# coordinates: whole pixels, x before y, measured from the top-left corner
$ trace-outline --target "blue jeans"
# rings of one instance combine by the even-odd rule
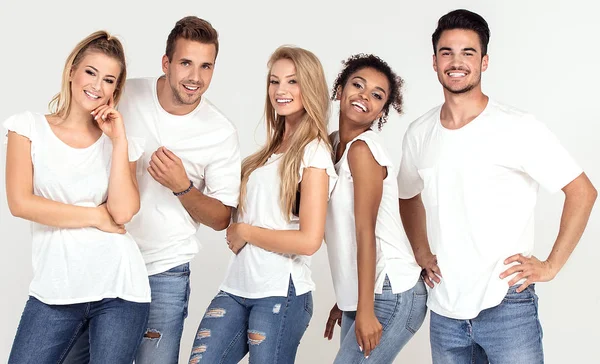
[[[116,298],[87,303],[60,305],[48,305],[30,296],[24,309],[9,358],[8,364],[51,363],[62,363],[77,338],[87,326],[89,330],[89,347],[90,363],[123,364],[132,364],[138,345],[141,340],[148,316],[149,303],[135,303]]]
[[[188,312],[188,303],[190,291],[189,278],[190,274],[189,263],[186,263],[164,272],[149,276],[149,280],[151,291],[151,300],[148,321],[144,335],[137,352],[136,364],[177,364],[184,322]],[[87,338],[88,334],[84,333],[75,345],[65,362],[67,364],[84,364],[89,362],[89,354],[90,350]]]
[[[468,320],[458,320],[445,317],[431,312],[430,335],[433,364],[486,364],[490,362],[494,364],[543,364],[542,330],[538,317],[538,300],[533,284],[520,293],[516,293],[517,285],[511,287],[502,302],[497,306],[481,311],[476,318]]]
[[[312,316],[313,310],[312,295],[311,291],[296,297],[294,285],[290,279],[287,297],[269,297],[257,299],[247,299],[220,291],[208,307],[198,329],[192,350],[189,363],[194,364],[200,363],[223,364],[238,363],[249,351],[251,364],[294,363],[298,346]]]
[[[341,345],[334,363],[339,364],[366,363],[392,363],[405,344],[410,340],[423,323],[427,310],[426,304],[427,296],[427,291],[423,282],[420,278],[414,287],[404,292],[393,295],[390,283],[386,276],[381,294],[375,294],[375,300],[374,304],[375,314],[383,328],[383,332],[380,342],[371,353],[367,362],[358,345],[355,332],[355,321],[356,311],[345,311],[342,318]]]

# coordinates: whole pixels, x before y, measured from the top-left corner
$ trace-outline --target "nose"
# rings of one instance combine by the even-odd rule
[[[95,90],[93,91],[99,91],[101,88],[102,83],[102,79],[100,77],[96,77],[95,80],[96,81],[92,84],[92,88]]]

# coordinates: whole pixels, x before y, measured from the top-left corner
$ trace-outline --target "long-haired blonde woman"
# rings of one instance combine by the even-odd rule
[[[125,57],[120,41],[104,31],[98,31],[83,39],[70,54],[64,67],[61,92],[51,101],[51,114],[26,112],[12,116],[3,123],[7,131],[6,187],[9,207],[12,215],[32,221],[33,279],[30,286],[29,295],[17,332],[8,363],[62,362],[76,339],[85,327],[90,326],[90,363],[131,363],[145,328],[150,298],[149,286],[144,262],[134,240],[126,233],[123,226],[139,210],[139,197],[135,175],[135,162],[143,152],[141,146],[134,140],[127,140],[122,118],[113,106],[119,101],[126,77]]]
[[[258,151],[245,159],[242,165],[241,195],[237,219],[227,230],[227,239],[230,249],[235,253],[220,291],[210,304],[199,327],[189,362],[236,363],[249,352],[251,363],[290,363],[294,361],[298,345],[312,316],[312,292],[314,288],[310,268],[310,256],[318,250],[323,240],[328,197],[336,178],[331,158],[331,149],[327,137],[328,91],[322,67],[315,54],[300,48],[283,46],[277,49],[270,58],[265,109],[267,128],[267,143]]]

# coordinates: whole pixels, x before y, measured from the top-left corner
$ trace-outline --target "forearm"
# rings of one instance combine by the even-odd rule
[[[111,166],[109,181],[107,206],[108,210],[116,223],[121,224],[127,223],[136,214],[140,207],[139,193],[130,164],[128,156],[128,144],[126,139],[113,141],[113,148]]]
[[[411,245],[414,254],[417,259],[422,256],[431,254],[431,252],[427,237],[426,220],[426,213],[420,195],[418,195],[410,199],[399,199],[400,214],[404,229]]]
[[[279,230],[267,229],[245,224],[241,231],[241,235],[244,240],[251,244],[259,247],[268,251],[284,254],[313,255],[320,247],[324,236],[317,236],[301,229],[299,230]]]
[[[357,262],[358,284],[358,304],[357,311],[369,310],[372,311],[374,307],[374,296],[376,268],[376,248],[374,231],[369,232],[357,232]]]
[[[95,227],[98,219],[97,209],[93,207],[84,207],[66,204],[51,200],[36,195],[32,195],[25,198],[20,198],[19,203],[13,202],[9,197],[9,206],[11,213],[15,216],[44,225],[59,228],[72,228]]]
[[[586,227],[594,203],[598,193],[592,188],[589,190],[573,195],[567,194],[565,200],[562,213],[559,232],[557,238],[550,254],[547,260],[555,274],[562,268],[577,245]]]
[[[231,207],[225,205],[220,201],[214,198],[207,196],[196,188],[192,188],[191,190],[183,195],[179,196],[179,200],[190,215],[194,220],[213,229],[218,231],[226,229],[229,225],[231,217]]]

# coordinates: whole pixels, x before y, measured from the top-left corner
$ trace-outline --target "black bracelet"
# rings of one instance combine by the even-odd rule
[[[187,193],[192,190],[193,186],[193,183],[190,179],[190,185],[186,190],[179,192],[171,192],[176,196],[181,196]]]

